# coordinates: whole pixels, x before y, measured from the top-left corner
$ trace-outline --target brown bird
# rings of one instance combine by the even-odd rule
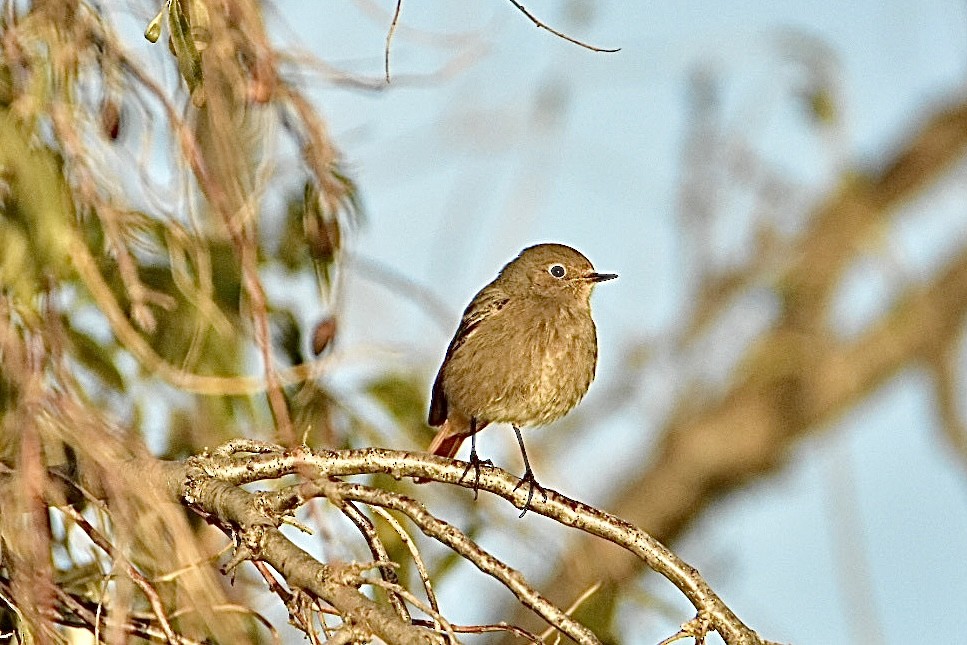
[[[502,269],[496,279],[479,291],[468,305],[434,382],[428,420],[430,425],[441,427],[428,449],[429,453],[453,458],[465,438],[471,437],[470,466],[475,468],[478,481],[482,463],[475,450],[475,433],[492,423],[508,423],[514,427],[526,470],[519,484],[531,484],[522,516],[529,506],[535,487],[544,492],[533,476],[519,428],[549,424],[565,415],[584,397],[594,377],[597,359],[596,329],[591,314],[590,297],[595,284],[618,276],[596,272],[588,259],[574,248],[559,244],[541,244],[526,248]]]

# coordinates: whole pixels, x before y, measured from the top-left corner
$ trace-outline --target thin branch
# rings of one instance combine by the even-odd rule
[[[383,589],[391,593],[400,595],[413,605],[431,617],[434,621],[434,623],[440,625],[447,636],[449,642],[453,645],[460,645],[460,642],[455,633],[449,621],[437,610],[432,608],[422,601],[409,591],[398,584],[390,583],[384,580],[367,581],[366,583]]]
[[[276,432],[289,446],[297,443],[287,403],[282,390],[283,383],[275,362],[268,316],[268,299],[259,274],[256,244],[251,235],[243,235],[239,230],[236,243],[242,269],[243,278],[242,282],[251,303],[251,316],[254,324],[256,344],[260,350],[266,387],[266,393],[276,426]],[[223,219],[226,224],[234,228],[236,224],[231,214],[225,213]]]
[[[80,595],[67,592],[56,585],[53,590],[61,606],[49,613],[48,618],[61,625],[86,629],[97,635],[98,628],[106,622],[96,609],[91,606],[96,604]],[[145,616],[132,616],[131,620],[119,626],[125,633],[147,639],[179,645],[202,645],[199,641],[175,634],[173,641],[160,629],[151,624],[150,619]],[[10,601],[9,580],[0,577],[0,598],[20,616],[19,609]]]
[[[620,51],[620,48],[608,49],[610,48],[600,48],[586,43],[569,36],[549,26],[539,19],[520,3],[516,0],[508,0],[537,27],[548,31],[558,37],[577,45],[595,52],[612,53]]]
[[[456,633],[470,633],[475,634],[499,632],[510,633],[539,645],[544,642],[541,637],[534,634],[520,627],[503,622],[499,623],[479,625],[457,625],[451,624],[452,630]],[[432,622],[418,619],[413,623],[432,627]]]
[[[374,524],[356,506],[350,503],[343,503],[339,500],[333,500],[335,504],[360,531],[368,545],[371,553],[376,561],[390,565],[395,564],[391,559],[385,546],[377,533]],[[390,601],[400,618],[407,622],[411,622],[411,617],[401,597],[393,592],[389,592]],[[383,579],[398,586],[399,579],[392,565],[380,567],[380,573]]]
[[[399,511],[407,515],[424,534],[444,544],[475,565],[483,572],[495,578],[514,593],[523,604],[533,610],[551,625],[582,645],[599,645],[601,641],[590,630],[573,619],[529,584],[521,573],[494,557],[456,527],[432,515],[415,499],[392,492],[361,485],[338,482],[326,482],[339,496]],[[315,483],[305,483],[304,487],[311,489]]]
[[[266,505],[286,509],[297,506],[314,497],[324,496],[340,507],[348,499],[403,512],[417,525],[424,534],[441,542],[472,563],[485,573],[492,576],[513,592],[524,605],[531,608],[547,622],[579,643],[589,645],[600,645],[599,641],[591,631],[571,618],[527,583],[522,574],[491,555],[468,536],[454,526],[435,517],[414,499],[397,493],[360,485],[322,479],[317,479],[283,491],[265,494]]]
[[[275,594],[288,606],[295,596],[295,594],[284,588],[279,582],[269,568],[264,562],[254,561],[253,564],[258,572],[266,583],[270,591]]]
[[[159,595],[147,578],[122,554],[82,515],[71,506],[59,507],[62,512],[73,520],[88,536],[93,542],[114,560],[122,565],[130,579],[142,590],[149,602],[165,637],[172,642],[176,641],[176,636],[169,622]]]
[[[661,641],[658,645],[667,645],[687,638],[691,638],[695,640],[696,645],[702,645],[710,628],[710,619],[707,614],[700,613],[689,621],[682,625],[681,629],[675,634]]]
[[[385,46],[385,74],[386,84],[390,83],[390,55],[391,43],[397,27],[402,7],[402,0],[397,0],[395,9],[389,29],[387,34]]]
[[[412,538],[401,524],[388,511],[381,507],[375,506],[372,510],[379,515],[396,531],[404,545],[406,546],[410,553],[422,582],[430,606],[433,612],[439,612],[439,607],[435,593],[433,590],[428,571],[417,547]]]
[[[243,605],[233,604],[222,604],[220,605],[213,605],[209,608],[214,612],[236,613],[244,615],[251,616],[265,627],[270,634],[274,645],[281,645],[282,641],[281,637],[277,630],[267,618],[260,613],[250,608]],[[175,619],[183,615],[199,612],[198,608],[193,606],[189,606],[172,612],[170,619]]]
[[[576,598],[565,611],[566,614],[573,615],[574,611],[586,600],[599,590],[602,584],[600,581],[592,585]],[[553,628],[549,628],[541,634],[540,641],[543,642],[553,634]]]

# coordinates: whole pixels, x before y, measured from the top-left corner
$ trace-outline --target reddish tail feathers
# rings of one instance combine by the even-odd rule
[[[468,428],[464,426],[455,432],[450,419],[447,419],[440,428],[427,450],[427,452],[439,456],[450,458],[454,457],[462,444],[472,433],[467,432]],[[419,478],[415,480],[418,483],[425,483],[431,480],[423,478]],[[479,424],[475,429],[479,432],[487,424]]]
[[[459,434],[450,434],[449,424],[447,422],[440,430],[434,438],[427,450],[430,454],[451,458],[455,456],[463,442],[469,435]]]

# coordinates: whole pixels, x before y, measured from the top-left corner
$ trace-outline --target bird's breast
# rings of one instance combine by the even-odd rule
[[[594,377],[597,355],[596,331],[589,311],[516,309],[511,304],[476,330],[448,361],[445,388],[449,404],[466,414],[488,422],[508,423],[520,426],[544,425],[562,417],[582,399]]]

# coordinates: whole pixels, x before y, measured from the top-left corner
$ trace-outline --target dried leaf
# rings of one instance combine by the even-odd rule
[[[121,113],[120,108],[117,101],[113,99],[105,99],[102,104],[100,117],[102,133],[112,141],[116,141],[120,133]]]
[[[149,42],[156,43],[160,37],[162,26],[162,21],[164,13],[164,8],[162,8],[154,18],[150,21],[145,30],[144,36]]]
[[[76,329],[69,324],[65,324],[65,330],[77,360],[101,380],[104,384],[118,392],[125,392],[127,383],[115,364],[111,354],[104,346],[89,335]]]
[[[178,61],[179,70],[188,87],[194,104],[198,105],[196,97],[201,97],[196,92],[202,85],[202,70],[200,54],[192,37],[192,26],[187,15],[184,11],[182,5],[183,0],[171,0],[169,7],[168,21],[171,35],[170,44]]]

